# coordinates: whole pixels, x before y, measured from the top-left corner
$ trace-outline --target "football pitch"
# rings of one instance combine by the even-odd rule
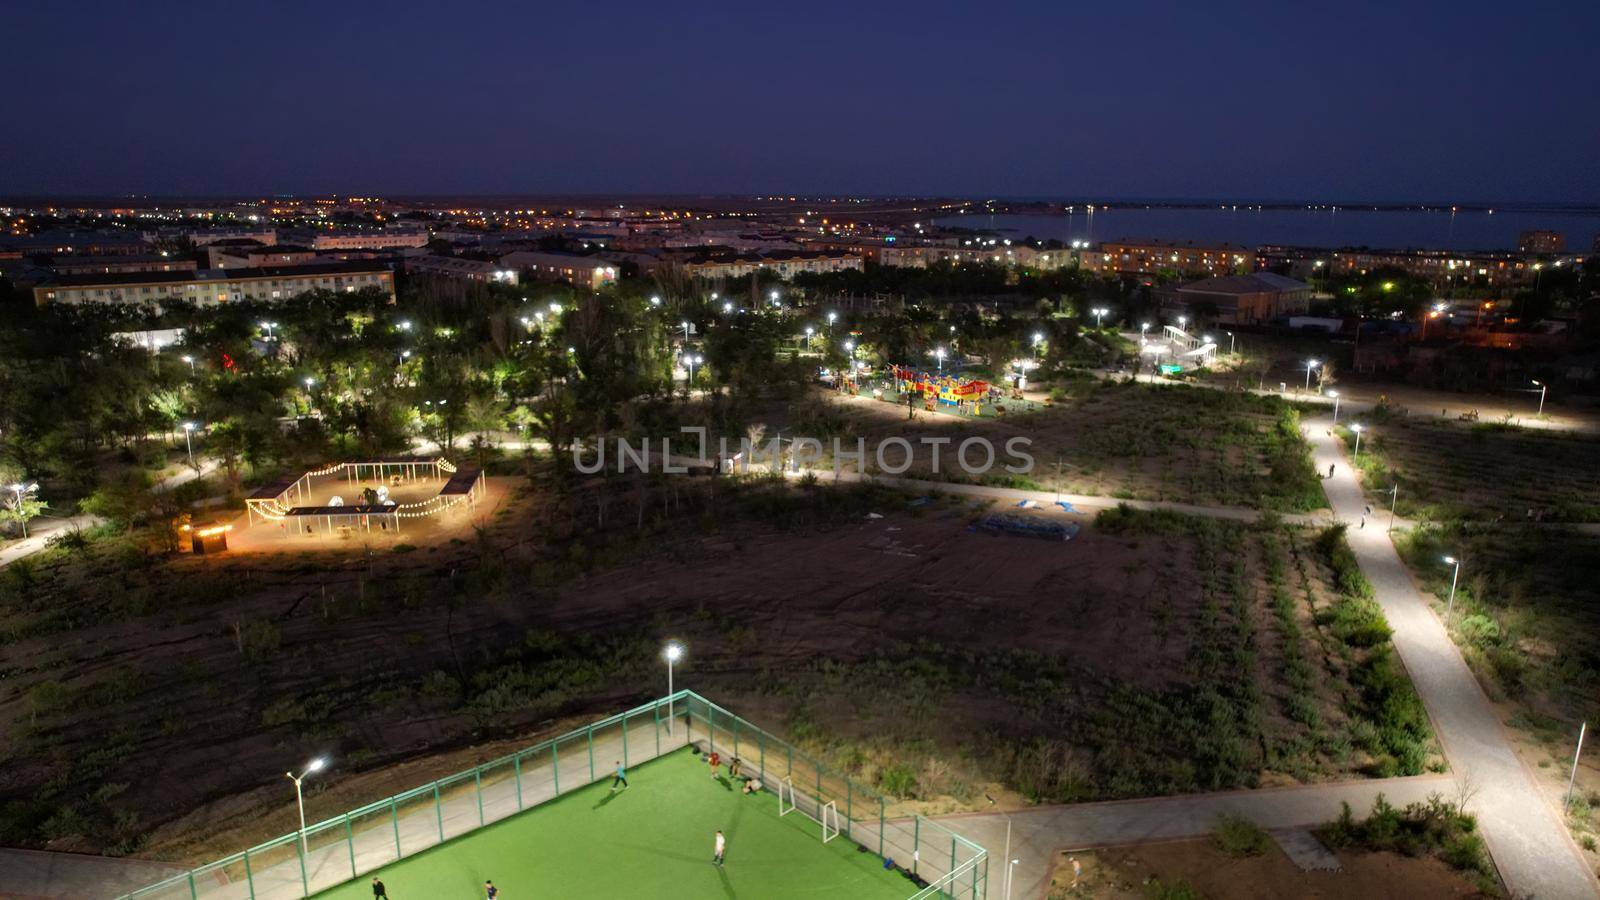
[[[627,771],[631,787],[612,793],[608,778],[316,895],[327,900],[371,900],[371,876],[381,877],[392,900],[470,900],[484,897],[484,880],[493,880],[503,900],[561,897],[622,898],[812,898],[821,896],[905,900],[917,891],[917,886],[842,835],[823,845],[818,823],[796,811],[780,818],[775,793],[744,794],[724,773],[714,782],[702,758],[684,749]],[[712,863],[714,835],[719,828],[726,837],[725,865]]]

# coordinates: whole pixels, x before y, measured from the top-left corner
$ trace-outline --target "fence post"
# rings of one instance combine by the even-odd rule
[[[793,765],[793,745],[786,745],[787,752],[786,777],[792,777]]]
[[[559,758],[557,741],[551,741],[553,787],[554,785],[555,796],[559,797],[560,793],[559,784]]]
[[[658,700],[653,709],[655,731],[656,757],[661,756],[660,734],[661,730],[660,709],[660,704]]]
[[[759,751],[759,769],[763,783],[767,781],[767,776],[765,770],[765,732],[760,732],[758,737]]]
[[[715,739],[714,735],[716,707],[708,702],[707,704],[708,722],[708,754],[715,751]]]
[[[952,834],[951,843],[950,868],[947,870],[953,874],[956,865],[957,847],[956,838]]]
[[[592,724],[586,727],[588,749],[590,780],[591,784],[595,780],[594,765],[593,728]]]
[[[298,835],[300,839],[296,841],[297,854],[299,862],[302,885],[302,897],[310,897],[306,865],[306,846],[304,840],[304,831],[302,830]]]
[[[523,809],[523,805],[522,788],[520,776],[520,765],[521,753],[519,752],[513,755],[514,765],[514,774],[516,791],[517,807],[519,811]]]
[[[624,766],[630,765],[628,749],[628,722],[625,714],[621,722],[622,740],[623,745],[622,756],[622,762]]]
[[[251,900],[255,900],[255,896],[253,882],[253,874],[250,862],[249,849],[244,852],[244,861],[247,879],[247,884]]]
[[[397,861],[403,857],[397,811],[397,802],[392,796],[390,800],[391,806],[391,812],[395,838]]]
[[[352,879],[358,875],[353,845],[353,830],[350,821],[350,814],[346,813],[344,817],[346,830],[347,846],[349,853],[352,870]]]
[[[880,794],[879,801],[880,810],[879,825],[879,844],[878,855],[882,858],[884,854],[885,807],[885,803],[884,799]]]
[[[439,839],[441,843],[444,841],[444,831],[442,823],[442,803],[438,781],[433,784],[436,809],[436,818],[438,826]]]
[[[197,891],[194,879],[193,870],[190,870],[187,875],[191,896],[191,900],[197,900]]]
[[[732,755],[735,759],[739,757],[739,732],[741,719],[735,717],[733,725],[733,751]]]
[[[484,807],[482,794],[481,775],[481,766],[474,770],[478,809],[481,828],[484,824]]]
[[[914,875],[919,874],[920,850],[920,816],[915,814],[913,816],[914,831],[912,865],[912,871]]]
[[[853,780],[846,778],[847,794],[847,814],[846,816],[847,822],[853,822],[852,812],[853,808]]]

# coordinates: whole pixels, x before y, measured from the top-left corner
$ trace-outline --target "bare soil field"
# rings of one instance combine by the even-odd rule
[[[1224,854],[1209,838],[1060,854],[1048,895],[1049,900],[1274,900],[1293,897],[1302,900],[1344,900],[1355,897],[1365,900],[1413,900],[1417,898],[1485,898],[1474,882],[1437,859],[1386,852],[1338,851],[1341,871],[1302,871],[1276,846],[1259,856],[1236,858]],[[1073,886],[1072,859],[1083,868],[1077,886]]]
[[[466,534],[411,548],[348,545],[293,553],[157,556],[131,537],[53,550],[0,576],[0,835],[10,843],[203,859],[223,831],[234,846],[289,830],[282,771],[320,753],[334,760],[318,791],[359,777],[373,799],[392,791],[391,765],[415,783],[458,769],[477,752],[553,731],[562,721],[613,712],[665,690],[659,647],[669,637],[688,643],[679,681],[824,754],[840,769],[931,811],[970,808],[988,787],[1039,800],[1133,796],[1402,771],[1438,762],[1427,736],[1396,737],[1379,713],[1401,699],[1374,694],[1373,665],[1385,648],[1338,638],[1336,573],[1313,536],[1285,529],[1159,517],[1086,530],[1067,544],[988,536],[968,529],[982,508],[910,503],[907,496],[867,486],[834,489],[758,481],[603,479],[565,493],[520,485]]]

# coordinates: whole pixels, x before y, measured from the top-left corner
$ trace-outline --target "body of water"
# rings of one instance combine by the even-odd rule
[[[939,218],[936,225],[1002,231],[1015,238],[1103,241],[1127,238],[1229,243],[1250,247],[1272,244],[1319,247],[1367,247],[1388,249],[1515,250],[1519,233],[1528,230],[1553,230],[1564,234],[1568,252],[1589,253],[1600,234],[1600,212],[1525,209],[1465,210],[1402,210],[1342,209],[1176,208],[1114,205],[1094,211],[1057,215],[961,215]]]

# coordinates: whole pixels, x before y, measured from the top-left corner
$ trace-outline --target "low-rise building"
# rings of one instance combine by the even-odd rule
[[[209,269],[184,272],[152,273],[144,272],[64,276],[33,288],[36,304],[65,303],[137,304],[159,306],[165,303],[209,304],[246,301],[284,301],[314,290],[349,292],[372,288],[381,289],[392,303],[394,297],[393,272],[381,264],[351,262],[319,265],[246,269]]]
[[[1096,270],[1109,274],[1149,274],[1171,269],[1184,276],[1218,276],[1236,272],[1248,272],[1256,269],[1256,253],[1252,249],[1225,243],[1217,244],[1156,240],[1124,240],[1102,242],[1094,252],[1098,255]]]
[[[1196,321],[1203,319],[1222,324],[1258,324],[1303,314],[1308,310],[1313,288],[1302,282],[1270,272],[1222,276],[1181,285],[1164,287],[1158,293],[1163,311],[1171,315],[1186,315]]]
[[[519,276],[516,270],[495,262],[436,255],[422,255],[405,258],[403,266],[407,273],[469,281],[515,285],[519,283]]]
[[[1505,251],[1402,250],[1359,248],[1328,249],[1301,247],[1267,246],[1260,248],[1257,260],[1258,267],[1286,271],[1294,277],[1314,277],[1326,275],[1363,275],[1386,270],[1398,271],[1439,284],[1470,284],[1492,286],[1531,280],[1536,271],[1526,257],[1518,253]]]
[[[249,241],[263,245],[275,245],[279,240],[275,229],[265,228],[231,227],[233,228],[217,228],[188,231],[183,234],[195,248],[201,248],[220,241]]]
[[[1069,249],[1036,248],[1025,244],[1008,245],[1000,244],[983,247],[939,246],[899,246],[888,243],[878,252],[878,261],[885,266],[924,268],[932,264],[944,262],[955,264],[984,262],[1003,264],[1013,268],[1041,270],[1054,270],[1077,265],[1077,252]]]
[[[600,256],[587,256],[549,251],[516,251],[500,257],[499,264],[502,268],[525,274],[534,280],[563,282],[592,290],[597,290],[616,281],[619,273],[618,264]]]
[[[126,231],[90,232],[61,231],[30,235],[0,237],[0,250],[15,254],[20,257],[79,255],[102,256],[125,255],[146,255],[150,249],[141,235]]]

